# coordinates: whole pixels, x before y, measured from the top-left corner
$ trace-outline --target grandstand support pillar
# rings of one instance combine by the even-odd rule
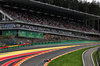
[[[86,27],[88,25],[88,21],[86,19],[85,25],[86,23]]]
[[[6,16],[4,14],[4,22],[6,20]]]
[[[5,21],[6,21],[6,16],[4,15],[2,15],[2,20]]]
[[[99,33],[100,31],[100,18],[99,20]]]
[[[90,22],[92,21],[88,20],[87,21],[87,26],[90,26]]]
[[[99,23],[100,19],[98,19],[98,32],[100,27]]]
[[[94,20],[89,20],[89,26],[93,26],[93,23],[92,25],[93,21]]]
[[[4,20],[4,15],[2,13],[2,20]]]
[[[87,22],[87,26],[90,26],[90,20],[87,20],[86,24]]]
[[[93,20],[92,21],[92,27],[95,28],[95,22],[97,21]]]
[[[32,44],[33,43],[33,39],[31,39]]]

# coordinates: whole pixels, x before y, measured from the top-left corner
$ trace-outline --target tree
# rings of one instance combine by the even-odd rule
[[[91,13],[91,14],[100,15],[100,3],[98,2],[95,1],[97,0],[94,0],[90,3],[86,1],[88,0],[35,0],[37,1],[41,1],[42,2],[51,4],[63,7],[72,9],[77,10],[84,12]]]

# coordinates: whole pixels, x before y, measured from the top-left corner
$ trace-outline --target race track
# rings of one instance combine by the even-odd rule
[[[25,48],[17,49],[14,50],[18,50],[13,52],[12,53],[7,51],[6,50],[4,54],[3,52],[1,53],[0,54],[0,66],[43,66],[45,64],[44,60],[48,58],[53,58],[57,56],[71,51],[85,47],[94,46],[94,45],[88,45],[78,44],[80,45],[75,44],[71,44],[71,46],[67,45],[54,45],[46,46],[48,45],[40,46],[29,47]],[[21,52],[18,51],[19,49],[20,51]],[[96,45],[98,44],[94,44]],[[13,51],[12,49],[11,51]]]
[[[92,53],[98,49],[100,47],[94,47],[96,48],[92,48],[88,50],[84,51],[83,56],[83,65],[86,66],[95,66],[94,61],[93,63]]]

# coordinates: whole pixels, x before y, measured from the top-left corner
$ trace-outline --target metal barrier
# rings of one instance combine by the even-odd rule
[[[27,43],[15,45],[8,46],[0,47],[0,51],[8,50],[11,49],[24,47],[37,45],[44,45],[57,44],[66,44],[79,43],[84,43],[88,42],[86,43],[91,42],[97,42],[95,41],[88,41],[84,40],[86,41],[82,40],[64,40],[62,41],[56,41],[46,42],[34,43]],[[20,40],[20,39],[19,38],[19,40]],[[10,42],[10,41],[9,40],[9,42]]]
[[[95,58],[97,66],[100,66],[100,48],[98,48],[95,54]]]

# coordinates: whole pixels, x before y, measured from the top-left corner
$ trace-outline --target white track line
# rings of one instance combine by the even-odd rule
[[[82,55],[83,66],[85,66],[84,58],[83,57],[87,50],[83,52]]]
[[[85,66],[85,62],[83,57],[84,55],[89,49],[85,51],[84,51],[82,55],[83,66]],[[95,66],[95,63],[94,63],[92,55],[94,51],[98,50],[97,49],[95,50],[91,53],[91,57],[93,65]]]
[[[92,56],[93,54],[97,49],[95,50],[91,53],[91,57],[93,65],[95,66],[95,64]]]
[[[66,54],[70,52],[76,51],[87,48],[89,47],[84,47],[82,48],[76,49],[68,52],[66,53],[60,54],[62,55]],[[83,60],[83,55],[87,50],[82,54],[82,58]],[[46,63],[42,66],[46,66],[45,65],[47,62]],[[59,55],[57,56],[56,57],[61,56]],[[85,66],[84,63],[83,65]],[[90,47],[92,47],[91,45]],[[53,59],[52,57],[51,59]],[[54,58],[55,58],[55,57],[54,57]]]

